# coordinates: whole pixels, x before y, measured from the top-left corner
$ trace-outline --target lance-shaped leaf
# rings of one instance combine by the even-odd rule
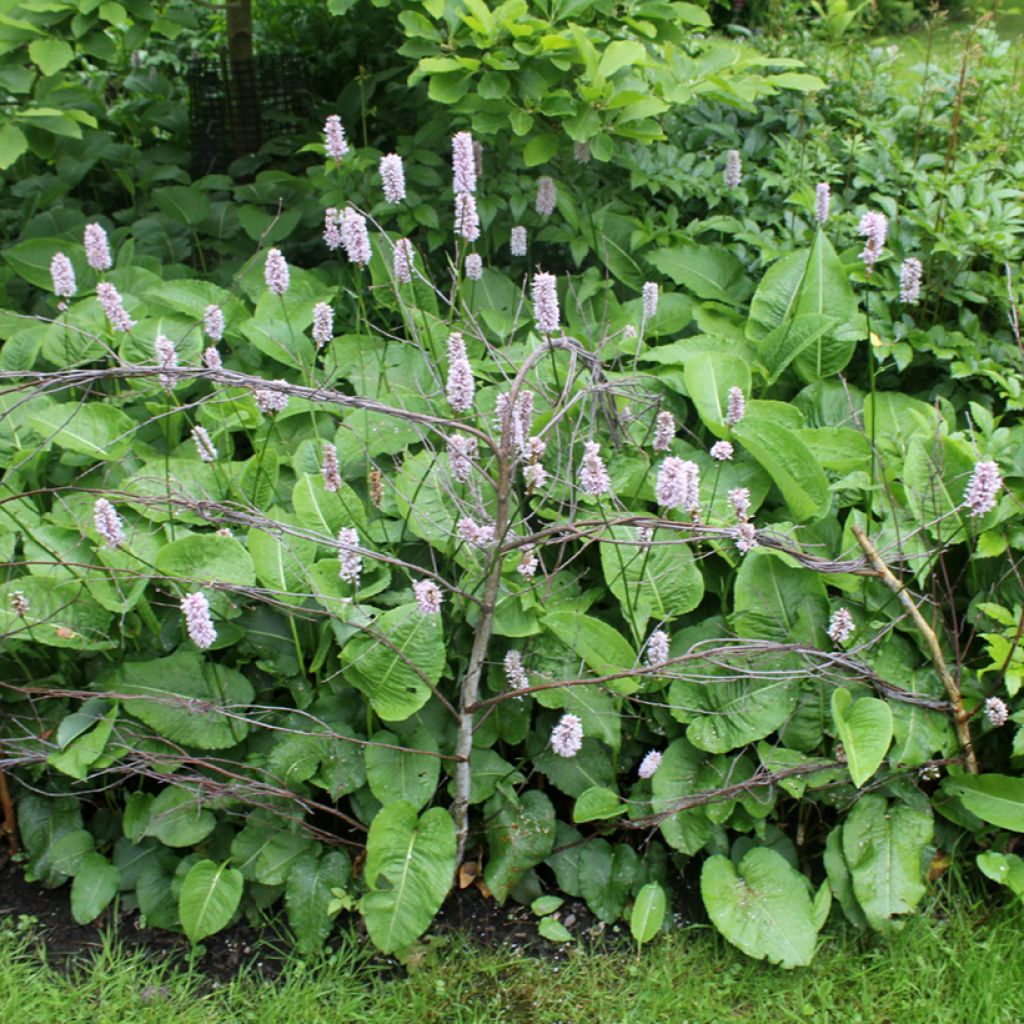
[[[332,889],[344,888],[349,878],[351,870],[349,858],[343,851],[333,850],[318,858],[312,853],[307,853],[294,863],[288,875],[285,894],[285,903],[290,927],[295,934],[298,950],[307,955],[318,952],[331,931],[332,920],[328,910]]]
[[[749,398],[751,386],[751,377],[748,363],[738,356],[722,352],[705,351],[696,353],[685,361],[684,380],[688,394],[693,402],[702,421],[718,437],[725,437],[730,429],[726,424],[728,409],[728,396],[730,389],[737,387]]]
[[[871,777],[882,763],[893,737],[893,715],[887,703],[876,698],[864,697],[854,703],[849,689],[839,687],[833,693],[831,703],[832,714],[839,738],[843,745],[851,778],[855,786],[860,787]]]
[[[964,806],[984,821],[1002,828],[1024,833],[1024,778],[992,773],[975,776],[948,777],[943,784],[944,791],[959,797]]]
[[[179,912],[182,926],[191,942],[196,943],[222,929],[229,923],[239,904],[244,886],[243,876],[238,870],[228,867],[227,863],[218,865],[210,860],[200,860],[192,866],[185,877],[179,897]]]

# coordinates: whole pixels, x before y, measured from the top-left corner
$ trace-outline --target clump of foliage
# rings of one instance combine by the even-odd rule
[[[387,161],[331,120],[307,175],[165,190],[163,201],[196,229],[242,194],[252,203],[248,258],[204,270],[203,247],[184,229],[163,261],[145,246],[139,227],[57,226],[4,253],[33,315],[3,314],[0,535],[9,576],[0,587],[2,765],[11,778],[29,875],[49,886],[71,880],[74,916],[91,921],[119,894],[153,925],[183,929],[194,942],[282,898],[299,945],[316,949],[342,909],[358,910],[380,949],[400,950],[425,931],[456,877],[539,908],[551,890],[583,899],[602,921],[627,920],[641,943],[662,929],[674,880],[695,862],[710,920],[743,951],[790,966],[809,963],[833,902],[854,925],[892,932],[921,903],[929,870],[978,839],[983,871],[1020,891],[1020,862],[1006,833],[1024,831],[1019,695],[1019,427],[1002,390],[954,402],[943,378],[901,390],[889,330],[902,324],[909,366],[933,286],[933,252],[874,191],[860,202],[837,173],[777,175],[797,190],[783,217],[772,173],[755,166],[766,132],[720,122],[712,132],[702,109],[683,123],[710,141],[679,201],[712,207],[685,230],[666,202],[645,231],[634,205],[599,190],[599,163],[574,165],[569,112],[530,124],[556,161],[537,179],[460,130],[448,158],[412,139]],[[1013,277],[1001,294],[1008,365],[1020,344]]]

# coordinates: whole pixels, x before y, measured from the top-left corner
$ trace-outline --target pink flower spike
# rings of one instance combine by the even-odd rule
[[[642,760],[638,769],[638,777],[643,780],[650,779],[657,771],[662,761],[663,756],[661,752],[654,750],[650,750]]]
[[[472,135],[466,131],[462,131],[455,134],[452,139],[453,165],[453,192],[458,193],[470,194],[475,192],[477,187],[476,160]]]
[[[114,332],[128,333],[135,324],[124,308],[121,296],[113,284],[106,282],[99,282],[96,288],[96,295]]]
[[[727,440],[720,440],[711,446],[709,454],[714,459],[718,461],[728,461],[732,460],[734,453],[733,445]]]
[[[394,247],[392,268],[395,281],[400,284],[410,283],[412,279],[412,268],[415,255],[415,249],[407,237],[396,240]]]
[[[365,267],[370,262],[372,255],[372,250],[365,217],[353,209],[346,207],[342,214],[340,231],[343,245],[349,261],[361,267]]]
[[[726,425],[730,427],[734,426],[742,420],[745,414],[746,408],[746,401],[744,393],[742,389],[734,386],[729,388],[727,399],[727,408]]]
[[[645,660],[648,667],[656,667],[664,664],[669,659],[670,643],[668,634],[663,630],[654,630],[648,640]]]
[[[476,253],[472,253],[466,256],[465,267],[466,277],[470,280],[480,280],[483,275],[483,268],[482,257]]]
[[[216,640],[217,634],[212,621],[209,603],[201,591],[186,596],[181,602],[180,606],[185,618],[188,635],[195,645],[201,649],[208,649]]]
[[[978,461],[975,466],[964,495],[964,504],[969,508],[971,517],[981,517],[995,507],[999,491],[1002,486],[1002,479],[997,463],[993,461]]]
[[[700,509],[699,492],[699,469],[696,463],[673,456],[668,456],[663,462],[657,478],[655,493],[659,505],[667,509],[677,509],[694,512]]]
[[[268,388],[258,388],[253,388],[253,395],[256,405],[263,414],[268,415],[276,414],[284,411],[288,402],[288,396],[286,392],[276,390]],[[287,386],[287,382],[278,378],[270,383]]]
[[[744,487],[740,487],[732,489],[728,493],[728,497],[729,501],[732,506],[737,519],[742,522],[748,518],[751,504],[751,499],[749,489]]]
[[[478,443],[476,438],[457,433],[450,436],[447,443],[447,456],[450,470],[454,479],[464,483],[468,481],[471,475],[473,464],[478,452]]]
[[[572,758],[580,751],[584,737],[582,723],[578,717],[572,714],[564,714],[554,728],[551,735],[551,745],[554,752],[564,758]]]
[[[985,701],[983,707],[984,713],[994,727],[1000,727],[1004,725],[1009,717],[1009,710],[1006,704],[998,697],[992,696]]]
[[[723,176],[724,185],[729,188],[734,188],[739,185],[742,179],[742,175],[741,156],[738,150],[733,149],[727,152],[726,167]]]
[[[406,187],[403,162],[401,157],[396,154],[392,153],[381,157],[379,167],[383,191],[386,202],[396,204],[404,201],[406,197]]]
[[[469,412],[473,406],[475,387],[472,369],[467,356],[464,339],[459,332],[451,332],[448,341],[448,374],[446,392],[448,403],[455,412]]]
[[[611,481],[603,460],[600,455],[600,445],[595,442],[586,442],[584,446],[584,454],[579,474],[579,481],[580,487],[584,494],[596,497],[607,493],[611,488]]]
[[[334,311],[328,303],[319,302],[314,305],[313,312],[312,337],[319,348],[331,340],[334,334]]]
[[[342,216],[337,208],[332,207],[325,210],[323,237],[325,244],[331,252],[335,251],[343,246],[344,242],[341,230]]]
[[[511,228],[510,239],[510,252],[512,256],[517,257],[527,256],[527,232],[524,226],[518,225]]]
[[[642,294],[642,301],[643,315],[645,320],[650,320],[656,315],[659,297],[659,289],[657,283],[653,282],[647,282],[643,285]]]
[[[357,585],[362,571],[362,557],[359,553],[359,536],[356,528],[340,528],[337,539],[339,548],[339,576],[342,581],[352,584],[353,586]]]
[[[193,429],[191,435],[196,447],[197,453],[199,457],[203,462],[212,463],[216,461],[218,457],[218,453],[206,429],[200,425],[196,425]]]
[[[919,300],[923,270],[921,261],[915,257],[909,257],[902,263],[900,278],[900,301],[906,304],[917,304]]]
[[[827,630],[827,635],[837,647],[844,644],[855,631],[855,624],[851,614],[845,607],[840,607],[832,614]]]
[[[94,524],[97,531],[104,540],[108,548],[117,548],[124,542],[125,536],[121,520],[114,507],[107,498],[98,498],[94,506]]]
[[[219,352],[216,347],[210,346],[205,349],[203,353],[203,362],[206,367],[211,370],[219,370],[223,369],[223,364]]]
[[[154,349],[157,365],[165,369],[177,367],[178,363],[178,355],[174,343],[164,335],[158,335],[154,342]],[[163,373],[158,375],[160,386],[169,391],[173,389],[176,379],[174,375]]]
[[[108,237],[104,228],[98,223],[87,224],[84,230],[84,248],[88,265],[93,269],[99,272],[109,270],[113,264],[109,248]]]
[[[860,256],[864,264],[866,273],[870,275],[885,245],[888,229],[888,221],[884,214],[876,211],[869,211],[862,216],[858,228],[858,233],[866,238],[865,247]]]
[[[455,233],[468,242],[473,242],[480,238],[480,222],[474,195],[470,192],[457,192],[455,198]]]
[[[330,115],[326,120],[324,127],[324,145],[327,156],[336,161],[341,161],[349,149],[343,125],[338,115]]]
[[[73,297],[77,289],[76,279],[73,266],[69,258],[63,252],[58,252],[51,258],[50,270],[54,294],[59,298],[68,298]]]
[[[816,193],[815,213],[814,218],[817,224],[824,225],[829,218],[831,197],[829,184],[825,182],[817,184]]]
[[[560,315],[556,279],[554,275],[545,272],[541,272],[534,275],[532,283],[532,298],[534,310],[534,318],[539,332],[545,336],[557,333],[560,327]]]
[[[340,489],[341,485],[338,457],[336,448],[332,443],[324,441],[321,470],[325,490],[330,493],[335,493]]]
[[[431,580],[420,580],[413,584],[415,599],[421,614],[427,616],[439,615],[443,601],[443,595],[439,587]]]
[[[551,215],[557,207],[557,190],[553,179],[546,175],[538,179],[535,207],[538,214],[545,217]]]
[[[281,251],[276,248],[271,248],[267,253],[264,272],[266,286],[271,293],[281,296],[287,292],[290,282],[290,274],[287,262]]]
[[[218,342],[222,340],[225,328],[225,322],[223,312],[219,306],[214,304],[210,304],[205,308],[203,320],[204,330],[211,341]]]

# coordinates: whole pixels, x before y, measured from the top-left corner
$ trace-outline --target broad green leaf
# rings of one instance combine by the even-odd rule
[[[745,556],[734,585],[734,609],[732,623],[738,635],[789,642],[802,642],[814,645],[821,634],[828,617],[828,601],[824,586],[819,578],[805,569],[790,565],[779,556],[765,550],[754,550]]]
[[[749,398],[751,386],[750,370],[745,360],[729,353],[705,351],[696,353],[685,361],[684,380],[688,394],[693,402],[702,421],[716,436],[725,437],[729,432],[726,422],[728,406],[728,394],[731,388],[737,387]]]
[[[270,815],[256,815],[234,839],[231,846],[231,861],[245,879],[267,885],[281,885],[288,879],[293,865],[314,851],[314,844],[308,836],[283,830],[281,821]]]
[[[30,862],[29,880],[37,880],[45,887],[51,887],[62,884],[67,878],[77,873],[83,861],[94,850],[94,840],[92,834],[82,828],[61,833],[52,844]]]
[[[306,853],[293,864],[287,878],[285,900],[289,925],[295,935],[297,948],[304,955],[316,954],[331,932],[332,921],[327,909],[332,889],[343,889],[349,880],[351,867],[348,855],[344,851],[330,850],[318,858],[314,853]]]
[[[630,644],[615,628],[596,618],[579,612],[561,611],[547,614],[540,620],[543,626],[577,654],[591,670],[600,675],[613,675],[636,667],[637,657]],[[632,693],[639,684],[635,678],[623,677],[606,683],[609,688],[621,693]]]
[[[624,805],[617,793],[603,787],[591,787],[582,793],[575,803],[573,811],[573,821],[579,823],[616,817],[622,815],[625,809]]]
[[[71,895],[72,915],[77,923],[82,925],[87,924],[96,919],[108,905],[118,891],[121,874],[118,868],[101,854],[93,852],[85,856],[78,867],[72,886]]]
[[[680,800],[697,791],[697,774],[707,754],[698,750],[685,738],[677,738],[671,742],[664,752],[661,764],[651,780],[652,794],[651,813],[660,814],[676,806]],[[691,856],[703,847],[710,835],[710,823],[701,806],[678,811],[661,823],[660,830],[670,847]]]
[[[851,778],[855,786],[860,787],[872,776],[881,764],[890,745],[893,734],[893,716],[888,704],[878,698],[862,697],[854,703],[850,690],[839,686],[832,694],[831,709],[838,735],[843,745]]]
[[[830,887],[835,898],[839,903],[847,919],[858,928],[867,928],[867,919],[854,894],[852,879],[842,848],[842,825],[832,828],[827,838],[823,861]]]
[[[250,728],[244,717],[245,706],[252,703],[254,692],[248,680],[238,671],[205,659],[195,651],[180,649],[166,658],[138,662],[127,661],[101,678],[100,685],[108,692],[130,695],[123,703],[123,709],[172,742],[207,750],[221,749],[232,746],[244,739]]]
[[[708,246],[688,245],[657,250],[647,256],[647,261],[656,268],[699,298],[720,302],[730,306],[738,306],[748,298],[752,290],[748,274],[742,262],[735,256],[724,249]]]
[[[832,505],[828,479],[797,432],[781,426],[764,416],[758,415],[751,408],[743,419],[732,428],[732,437],[753,456],[769,475],[782,494],[792,516],[798,522],[820,519],[829,513]]]
[[[817,345],[839,323],[836,318],[816,313],[805,313],[787,320],[775,328],[758,343],[759,357],[765,369],[768,384],[773,384],[792,361],[813,345]]]
[[[290,603],[300,603],[312,590],[309,576],[315,562],[317,548],[315,542],[288,534],[277,535],[263,529],[253,528],[248,533],[248,547],[257,577],[263,585],[273,590],[278,598]]]
[[[767,847],[756,847],[746,854],[737,869],[727,857],[716,855],[706,860],[701,873],[701,894],[712,923],[727,940],[751,957],[768,960],[787,968],[809,965],[814,956],[817,933],[812,905],[805,878],[777,852]]]
[[[527,790],[514,802],[499,792],[484,807],[484,818],[486,825],[488,856],[485,871],[485,881],[497,901],[502,904],[527,872],[550,854],[553,848],[556,830],[554,808],[549,798],[538,790]]]
[[[958,797],[965,807],[984,821],[1002,828],[1017,832],[1024,832],[1024,778],[994,773],[973,776],[948,776],[944,783],[944,791]]]
[[[60,39],[53,38],[35,40],[29,44],[28,50],[29,56],[45,76],[53,75],[65,68],[74,58],[74,51],[68,43]]]
[[[977,862],[979,869],[990,879],[1009,888],[1015,895],[1024,901],[1024,859],[1015,854],[1004,854],[989,850],[978,855]]]
[[[238,540],[213,533],[187,535],[164,545],[156,554],[155,563],[157,569],[166,576],[203,584],[221,583],[244,587],[253,586],[256,578],[252,559],[248,552]]]
[[[112,638],[110,630],[112,615],[92,599],[86,586],[78,579],[58,579],[49,577],[29,576],[10,580],[0,586],[0,632],[8,642],[19,641],[85,651],[107,650],[118,646],[118,641]],[[11,605],[11,595],[14,591],[22,593],[30,606],[24,618],[15,613]]]
[[[590,910],[608,924],[613,924],[621,918],[631,889],[640,871],[639,857],[632,848],[623,843],[613,845],[602,839],[592,839],[584,845],[580,860],[580,880],[583,896]]]
[[[523,150],[522,156],[526,167],[533,167],[544,163],[551,159],[558,151],[558,140],[555,136],[548,134],[534,136]]]
[[[194,227],[206,219],[212,210],[209,198],[202,192],[186,186],[170,186],[153,190],[151,197],[160,210],[169,217],[187,226]]]
[[[101,460],[118,460],[129,450],[137,425],[127,414],[111,405],[93,402],[84,404],[65,403],[48,407],[30,417],[31,426],[45,438],[70,451]]]
[[[342,649],[341,660],[347,679],[366,695],[377,714],[386,721],[401,721],[418,711],[431,696],[430,686],[438,684],[445,664],[445,648],[439,616],[423,615],[416,604],[405,604],[378,616],[366,633],[355,634]]]
[[[231,920],[240,902],[244,886],[242,874],[225,863],[218,865],[210,860],[200,860],[190,868],[183,882],[179,899],[179,912],[182,926],[190,941],[194,944],[226,927]]]
[[[155,837],[168,846],[176,848],[194,846],[208,836],[217,824],[213,813],[202,806],[201,793],[196,789],[171,784],[164,787],[154,800],[150,808],[149,822],[144,834]]]
[[[400,800],[408,803],[418,811],[432,799],[440,778],[440,762],[437,743],[432,734],[425,729],[419,729],[405,745],[395,734],[382,730],[371,737],[372,744],[365,749],[366,773],[371,792],[385,807]],[[424,753],[415,753],[410,750],[394,749],[406,745]]]
[[[618,71],[625,67],[629,67],[645,61],[647,54],[645,47],[639,42],[632,40],[621,40],[612,42],[603,48],[598,66],[598,74],[603,77],[610,78]]]
[[[543,917],[538,923],[538,931],[541,936],[553,942],[559,943],[572,942],[572,935],[564,925],[552,917]]]
[[[299,525],[334,538],[342,527],[355,527],[365,531],[366,516],[362,503],[352,488],[343,482],[336,492],[326,491],[321,475],[302,474],[293,488],[292,498],[296,519]]]
[[[630,917],[630,929],[632,935],[639,947],[652,940],[663,924],[667,907],[667,899],[664,887],[656,882],[650,882],[643,886],[638,893]]]
[[[109,739],[117,716],[117,709],[113,708],[97,722],[92,729],[70,742],[63,750],[48,757],[47,762],[50,766],[80,781],[86,778],[89,769],[102,755]]]
[[[455,870],[456,839],[454,825],[448,812],[439,807],[432,808],[419,817],[411,805],[400,801],[380,810],[374,818],[369,830],[364,876],[370,891],[360,900],[360,908],[373,943],[384,953],[391,953],[412,943],[427,929],[449,890]]]
[[[28,142],[23,132],[15,125],[8,123],[0,127],[0,170],[8,170],[28,149]]]
[[[888,802],[880,795],[868,794],[855,803],[842,828],[842,852],[851,875],[854,894],[869,924],[878,931],[900,926],[899,916],[913,911],[925,893],[922,859],[923,850],[932,840],[933,826],[931,814],[898,802]]]
[[[948,543],[959,535],[964,526],[964,513],[957,512],[962,508],[965,492],[976,462],[976,457],[971,446],[965,441],[944,436],[919,435],[910,441],[903,467],[903,478],[909,507],[917,522],[936,539]]]

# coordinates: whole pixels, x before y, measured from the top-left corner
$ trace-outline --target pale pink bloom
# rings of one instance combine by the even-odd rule
[[[530,436],[523,446],[523,455],[532,462],[536,462],[543,458],[547,448],[547,442],[537,436]]]
[[[328,303],[319,302],[314,305],[313,311],[312,336],[318,347],[322,346],[332,339],[334,332],[334,311]]]
[[[84,230],[84,243],[85,253],[88,265],[93,269],[100,272],[110,269],[113,265],[106,231],[100,224],[96,223],[87,224]]]
[[[125,536],[121,520],[114,507],[107,498],[98,498],[94,506],[94,524],[97,531],[103,538],[108,548],[116,548],[124,542]]]
[[[9,600],[11,608],[15,615],[22,618],[26,617],[30,608],[29,603],[23,591],[12,591],[9,595]]]
[[[323,445],[321,470],[325,491],[332,493],[337,492],[341,486],[338,458],[336,447],[332,443],[324,441]]]
[[[412,279],[412,268],[415,255],[415,250],[408,238],[401,238],[395,242],[393,253],[393,272],[395,280],[399,283],[409,283]]]
[[[527,232],[524,226],[519,225],[512,228],[510,235],[510,252],[512,256],[517,257],[527,256]]]
[[[638,336],[638,331],[635,325],[631,324],[627,324],[623,329],[623,337],[627,340],[635,340]]]
[[[362,267],[369,263],[372,255],[371,245],[365,217],[353,209],[346,207],[342,214],[341,232],[342,242],[350,262]]]
[[[437,584],[430,580],[420,580],[413,584],[415,599],[421,614],[426,615],[436,615],[440,613],[443,600],[443,595]]]
[[[532,391],[526,389],[519,391],[510,421],[511,439],[514,446],[525,457],[528,453],[528,447],[532,423],[534,396]],[[495,415],[497,430],[502,431],[508,399],[507,394],[500,394],[496,397],[495,410]]]
[[[533,578],[535,575],[539,566],[539,559],[535,552],[534,545],[528,545],[522,549],[519,562],[515,570],[524,578]]]
[[[732,459],[734,454],[734,449],[732,444],[726,440],[720,440],[711,446],[709,454],[714,459],[718,461],[728,461]]]
[[[477,240],[480,236],[480,222],[475,197],[471,192],[458,192],[455,196],[455,230],[458,235],[467,241],[472,242]]]
[[[862,216],[858,228],[858,233],[866,239],[864,250],[859,254],[864,264],[866,271],[869,275],[880,256],[886,240],[888,229],[888,221],[884,214],[876,211],[869,211]]]
[[[831,197],[830,192],[830,185],[826,182],[817,184],[816,191],[815,220],[819,225],[825,224],[829,218]]]
[[[217,635],[211,616],[209,603],[201,591],[186,596],[181,602],[180,607],[185,616],[187,632],[190,638],[196,646],[202,649],[207,649],[216,641]]]
[[[638,769],[638,777],[643,780],[650,779],[656,772],[660,766],[663,756],[661,752],[654,750],[650,750],[642,760]]]
[[[212,463],[216,461],[218,457],[218,453],[206,429],[200,425],[196,425],[193,429],[191,433],[199,458],[206,463]]]
[[[341,230],[342,216],[337,208],[332,207],[325,210],[323,238],[326,245],[331,251],[335,251],[343,246],[344,242]]]
[[[495,538],[494,526],[490,524],[478,524],[472,517],[464,516],[459,519],[457,525],[457,531],[461,539],[471,546],[484,547],[493,543]]]
[[[288,401],[288,396],[286,392],[265,388],[253,388],[253,396],[257,406],[262,413],[269,415],[282,412],[286,408]],[[287,386],[287,382],[278,378],[270,383]]]
[[[338,115],[330,115],[326,120],[324,127],[324,142],[326,154],[335,161],[341,161],[349,150],[343,125]]]
[[[136,324],[130,318],[122,303],[122,298],[116,287],[108,282],[99,282],[96,287],[96,295],[113,330],[119,332],[128,332]]]
[[[527,487],[528,493],[534,493],[542,489],[549,479],[549,474],[543,465],[539,462],[535,462],[524,467],[523,472],[524,481]]]
[[[656,667],[664,664],[669,659],[670,644],[669,635],[663,630],[659,629],[652,632],[648,640],[645,659],[648,667]]]
[[[396,204],[406,200],[406,187],[403,162],[400,156],[392,153],[381,157],[379,168],[385,200],[389,203]]]
[[[636,543],[642,547],[646,547],[650,545],[653,539],[654,531],[653,527],[641,526],[635,527]]]
[[[993,696],[987,699],[983,705],[984,713],[994,727],[1000,727],[1004,725],[1009,717],[1009,710],[1006,704],[999,697]]]
[[[290,282],[290,272],[286,259],[278,248],[271,248],[267,253],[264,274],[266,286],[271,293],[281,296],[287,292]]]
[[[538,179],[535,206],[537,213],[543,216],[549,216],[557,207],[557,190],[553,179],[546,175]]]
[[[465,269],[466,277],[470,280],[481,280],[483,273],[483,268],[482,257],[476,253],[472,253],[466,256],[465,265]]]
[[[917,304],[919,300],[923,269],[921,261],[915,257],[909,257],[902,263],[900,279],[900,301],[907,304]]]
[[[744,393],[742,389],[734,386],[729,388],[727,399],[727,409],[726,424],[730,427],[734,426],[742,420],[745,414],[746,408],[746,401]]]
[[[178,355],[174,343],[164,335],[158,335],[154,342],[154,349],[157,365],[162,368],[167,369],[178,367]],[[175,376],[170,374],[162,373],[158,375],[159,384],[168,391],[172,389],[175,383]]]
[[[534,316],[538,331],[543,335],[550,335],[559,331],[560,319],[560,314],[557,290],[557,284],[555,276],[546,272],[541,272],[534,275],[532,283],[532,296]]]
[[[579,163],[585,164],[591,162],[591,152],[587,142],[578,142],[574,144],[573,150],[574,160]]]
[[[339,530],[337,538],[339,549],[339,576],[342,581],[357,585],[362,571],[362,557],[359,553],[359,538],[357,529],[344,527]]]
[[[76,293],[77,287],[73,265],[68,257],[63,252],[58,252],[51,258],[50,270],[54,294],[60,298],[70,298]]]
[[[751,504],[751,496],[748,488],[742,487],[738,487],[728,491],[728,497],[729,501],[732,506],[737,519],[744,522],[748,517]]]
[[[745,554],[757,546],[756,529],[752,523],[748,521],[743,521],[733,531],[737,548],[741,553]]]
[[[643,315],[646,321],[652,319],[656,314],[658,306],[659,294],[659,289],[657,283],[653,282],[647,282],[643,285],[642,294],[642,301]]]
[[[219,353],[216,347],[210,346],[203,351],[203,362],[206,367],[211,370],[219,370],[223,369],[222,361]]]
[[[656,498],[660,506],[669,509],[678,509],[694,512],[700,508],[699,489],[699,469],[696,463],[673,456],[668,456],[661,465],[656,484]]]
[[[582,721],[575,715],[567,713],[563,715],[552,731],[551,738],[551,745],[554,752],[565,758],[573,758],[582,747],[583,735]]]
[[[225,321],[223,313],[219,305],[211,304],[206,307],[203,318],[204,330],[211,341],[218,342],[222,340],[225,328]]]
[[[522,657],[520,652],[516,650],[508,650],[505,655],[503,661],[505,675],[508,685],[511,690],[523,689],[529,686],[529,676],[522,664]],[[516,699],[522,700],[522,696]]]
[[[449,467],[453,477],[460,482],[467,482],[471,474],[473,462],[477,458],[478,448],[478,443],[476,438],[457,433],[450,436],[447,443],[447,454]]]
[[[657,452],[669,450],[676,434],[676,423],[671,413],[667,411],[662,411],[657,415],[652,449]]]
[[[723,175],[724,184],[729,188],[735,188],[740,184],[742,177],[741,156],[738,150],[733,149],[727,152],[726,165]]]
[[[831,616],[827,630],[827,635],[834,644],[838,646],[843,644],[855,632],[855,624],[851,614],[845,607],[840,607]]]
[[[600,445],[595,442],[589,441],[584,443],[584,454],[579,473],[579,481],[580,487],[584,494],[597,497],[604,494],[610,490],[611,486],[610,478],[600,453]]]
[[[467,356],[465,344],[460,332],[451,332],[448,341],[448,372],[446,392],[448,403],[455,412],[468,412],[473,406],[475,386],[472,369]]]
[[[971,517],[981,517],[995,507],[998,493],[1002,485],[1002,480],[997,463],[993,461],[978,461],[975,466],[964,495],[964,504],[969,508]]]
[[[469,194],[475,192],[477,187],[476,160],[472,135],[466,131],[462,131],[455,134],[452,139],[453,163],[453,192]]]

